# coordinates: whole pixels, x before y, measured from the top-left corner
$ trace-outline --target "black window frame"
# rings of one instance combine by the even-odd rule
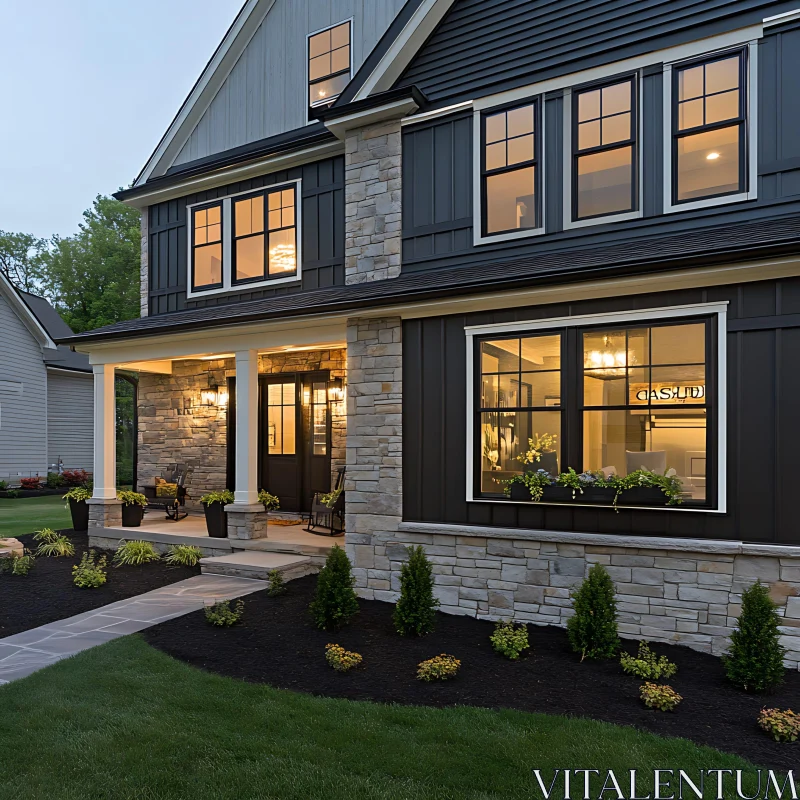
[[[530,233],[543,228],[542,175],[542,98],[538,95],[523,100],[492,107],[481,112],[480,119],[480,186],[481,208],[480,230],[482,239],[514,233]],[[488,214],[487,178],[493,176],[518,170],[534,166],[534,191],[535,197],[534,226],[527,228],[514,228],[489,232],[487,228]],[[534,157],[530,160],[491,170],[486,169],[486,119],[501,112],[506,112],[533,105],[534,131]]]
[[[231,197],[231,286],[237,286],[279,280],[296,277],[300,265],[298,187],[297,183],[292,183],[273,185],[248,193]],[[282,272],[275,275],[269,275],[269,234],[279,230],[288,230],[293,228],[295,232],[295,244],[296,262],[294,272]],[[237,241],[262,235],[264,239],[264,269],[262,275],[243,279],[237,278]],[[236,206],[238,202],[255,199],[257,197],[263,197],[263,229],[259,232],[236,236]],[[292,189],[294,197],[294,224],[290,226],[283,226],[279,228],[270,228],[268,223],[269,217],[269,195],[283,192]]]
[[[193,293],[209,291],[224,287],[225,263],[225,233],[223,200],[219,199],[194,206],[190,209],[191,211],[189,223],[191,227],[191,288]],[[195,238],[196,234],[195,218],[196,212],[218,207],[220,212],[220,237],[219,241],[221,258],[220,280],[218,283],[197,285],[195,279],[195,258],[196,250],[218,242],[200,244],[196,244]]]
[[[571,95],[571,126],[570,137],[571,147],[570,168],[571,222],[576,223],[607,218],[613,218],[620,215],[636,213],[639,209],[640,137],[639,109],[640,105],[639,93],[640,89],[639,72],[634,72],[596,81],[573,88]],[[630,209],[583,216],[578,216],[578,158],[625,148],[632,147],[631,196]],[[631,135],[629,139],[617,141],[607,145],[602,145],[602,89],[626,82],[631,83]],[[601,144],[595,147],[579,149],[579,116],[578,112],[580,95],[600,90],[600,114]]]
[[[482,374],[481,363],[481,344],[487,341],[511,340],[561,334],[561,401],[559,407],[504,407],[503,411],[559,411],[561,415],[559,472],[563,472],[572,466],[580,473],[586,468],[583,460],[584,410],[612,410],[649,407],[659,411],[676,407],[667,403],[644,406],[585,406],[584,399],[583,333],[598,331],[648,329],[700,323],[705,324],[705,373],[706,403],[681,406],[682,408],[706,408],[706,496],[704,501],[686,501],[675,508],[704,511],[717,510],[719,503],[719,429],[718,340],[717,315],[699,314],[690,316],[613,322],[483,334],[473,338],[473,438],[472,453],[467,455],[473,463],[472,487],[474,499],[510,502],[502,493],[501,486],[495,493],[483,492],[481,488],[483,449],[481,422],[482,414],[496,410],[481,405]],[[552,505],[569,505],[561,502]],[[580,505],[579,499],[572,504]]]
[[[347,74],[352,81],[353,67],[353,19],[348,19],[319,30],[307,36],[306,51],[306,73],[307,77],[306,96],[306,101],[309,116],[313,115],[316,109],[323,108],[332,104],[340,96],[341,92],[314,103],[311,102],[311,90],[313,85]],[[311,79],[311,40],[316,36],[333,30],[344,25],[348,25],[348,65],[347,69],[334,72],[315,79]]]
[[[670,162],[671,174],[671,205],[676,207],[697,202],[739,195],[749,192],[749,163],[748,122],[749,96],[748,75],[749,65],[748,60],[749,48],[745,46],[723,52],[703,56],[673,65],[670,90],[671,123]],[[739,126],[739,187],[732,191],[716,193],[682,200],[678,200],[678,139],[706,132],[735,126]],[[739,56],[739,117],[679,130],[679,77],[681,72],[699,66],[728,59],[734,56]],[[701,99],[718,94],[705,95],[705,72],[704,75],[704,92]]]

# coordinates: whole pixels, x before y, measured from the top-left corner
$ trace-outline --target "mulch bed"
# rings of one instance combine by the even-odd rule
[[[150,645],[195,666],[227,676],[316,695],[393,703],[437,706],[466,705],[580,716],[636,727],[663,736],[681,737],[742,756],[758,764],[774,768],[796,768],[800,745],[776,744],[757,728],[755,720],[762,706],[800,709],[800,673],[787,671],[786,682],[773,696],[750,696],[726,683],[720,659],[682,647],[657,644],[653,649],[678,664],[678,673],[669,682],[685,699],[674,713],[647,710],[638,698],[641,681],[622,672],[617,661],[581,662],[569,648],[565,631],[557,628],[529,626],[531,654],[514,663],[494,653],[489,640],[494,625],[477,619],[437,614],[436,632],[419,639],[407,639],[395,634],[392,621],[393,604],[360,600],[360,612],[350,626],[334,634],[314,629],[306,613],[317,578],[311,576],[288,583],[286,595],[273,599],[263,591],[246,597],[243,622],[227,630],[208,626],[201,611],[148,628],[142,635]],[[452,654],[463,661],[459,677],[449,682],[427,683],[415,679],[417,663],[440,653]],[[324,660],[324,647],[330,641],[364,655],[362,667],[345,674],[336,673]],[[625,648],[634,651],[637,643],[625,641]]]
[[[76,553],[74,557],[53,558],[37,557],[34,567],[27,576],[0,575],[0,639],[13,634],[75,615],[185,579],[200,573],[199,568],[173,567],[159,562],[138,566],[111,567],[112,553],[106,553],[109,562],[107,584],[95,589],[83,589],[73,586],[72,566],[80,561],[81,556],[88,548],[88,535],[70,530],[63,530],[75,545]],[[32,534],[17,537],[25,546],[33,550],[37,546]]]
[[[0,490],[0,499],[20,499],[58,495],[62,496],[67,492],[70,487],[66,487],[59,488],[43,488],[34,490],[22,489],[18,487],[11,490],[16,493],[9,496],[8,490]]]

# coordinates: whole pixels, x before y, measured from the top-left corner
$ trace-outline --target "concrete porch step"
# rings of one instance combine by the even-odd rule
[[[302,555],[239,550],[230,555],[203,558],[200,563],[202,574],[211,574],[267,580],[270,571],[276,569],[280,571],[286,582],[318,571],[319,565],[313,563],[311,558]]]
[[[335,542],[344,547],[344,536],[336,539],[330,539],[320,538],[320,544],[296,540],[290,541],[280,541],[272,539],[240,540],[231,540],[234,551],[242,550],[251,552],[300,554],[314,557],[314,556],[326,558]]]

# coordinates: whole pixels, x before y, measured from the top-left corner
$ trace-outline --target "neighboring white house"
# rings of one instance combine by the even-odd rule
[[[64,346],[57,346],[53,340],[73,333],[46,299],[16,289],[4,276],[0,273],[0,340],[5,368],[0,372],[0,480],[9,480],[12,485],[21,477],[39,475],[43,477],[61,463],[64,469],[92,469],[93,435],[93,403],[92,370],[87,357]]]

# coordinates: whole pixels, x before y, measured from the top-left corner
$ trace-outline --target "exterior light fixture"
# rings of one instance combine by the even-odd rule
[[[720,153],[714,151],[707,154],[706,159],[710,161],[716,160],[720,157]]]
[[[344,383],[342,378],[334,378],[329,380],[327,385],[328,395],[328,400],[331,402],[341,402],[344,398]]]
[[[214,382],[211,370],[207,372],[207,388],[201,389],[200,396],[200,405],[203,407],[216,407],[220,401],[220,393],[219,386]],[[227,391],[226,394],[226,403],[227,401]]]

